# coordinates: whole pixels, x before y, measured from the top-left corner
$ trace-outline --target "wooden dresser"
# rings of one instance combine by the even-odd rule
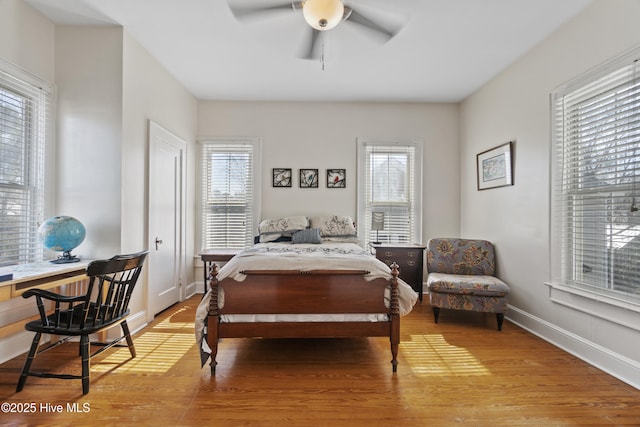
[[[371,244],[375,251],[375,257],[389,265],[395,262],[399,265],[400,273],[400,277],[406,282],[418,293],[420,301],[422,302],[424,257],[425,246],[416,244],[386,244]]]

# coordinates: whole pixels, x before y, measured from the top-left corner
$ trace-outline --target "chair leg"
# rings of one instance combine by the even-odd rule
[[[127,343],[129,350],[133,359],[136,357],[136,353],[134,345],[126,320],[121,323],[121,327]]]
[[[82,384],[83,394],[87,394],[89,392],[90,380],[90,373],[89,358],[90,360],[89,351],[89,335],[82,335],[80,341],[80,347],[82,362]]]
[[[440,311],[440,309],[441,308],[433,306],[435,307],[432,307],[433,312],[434,316],[434,321],[437,325]]]
[[[21,374],[16,388],[16,392],[20,392],[23,388],[30,371],[32,363],[36,356],[42,333],[37,332],[33,338],[31,347],[27,357]]]
[[[496,313],[498,331],[501,331],[504,318],[504,314],[502,313]]]

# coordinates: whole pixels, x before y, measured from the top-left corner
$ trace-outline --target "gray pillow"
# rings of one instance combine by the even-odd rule
[[[320,228],[309,228],[297,231],[292,234],[292,243],[295,244],[309,243],[316,244],[321,244]]]

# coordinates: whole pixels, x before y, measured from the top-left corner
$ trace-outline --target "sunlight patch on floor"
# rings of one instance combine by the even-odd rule
[[[479,376],[490,375],[490,372],[465,348],[452,345],[447,342],[441,334],[433,334],[431,335],[411,335],[411,341],[404,341],[401,343],[403,355],[407,360],[415,374],[419,376]]]
[[[133,339],[137,357],[132,359],[128,348],[119,348],[115,351],[96,363],[92,364],[91,369],[97,372],[106,372],[114,369],[125,372],[163,373],[171,369],[195,344],[194,334],[149,332]]]
[[[185,322],[175,321],[176,318],[185,317],[185,313],[192,313],[194,310],[188,307],[184,307],[172,313],[172,315],[152,326],[150,329],[154,330],[163,329],[190,329],[193,333],[195,321],[193,320]],[[187,317],[192,318],[194,314],[191,314]]]
[[[174,330],[189,329],[190,333],[194,333],[194,321],[188,322],[176,322],[169,320],[171,319],[167,319],[161,322],[160,322],[151,329],[154,330],[167,330],[169,329]],[[179,332],[184,333],[184,330]]]
[[[128,347],[119,347],[115,350],[107,350],[108,355],[91,365],[91,370],[97,372],[107,372],[113,370],[124,372],[159,373],[165,373],[170,369],[195,345],[194,322],[175,322],[171,320],[174,315],[156,324],[147,332],[134,336],[133,340],[137,356],[132,359]]]

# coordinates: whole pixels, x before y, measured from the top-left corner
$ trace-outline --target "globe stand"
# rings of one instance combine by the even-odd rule
[[[63,254],[56,259],[50,261],[51,263],[58,264],[62,264],[79,262],[80,258],[76,256],[71,255],[70,251],[64,251]]]

